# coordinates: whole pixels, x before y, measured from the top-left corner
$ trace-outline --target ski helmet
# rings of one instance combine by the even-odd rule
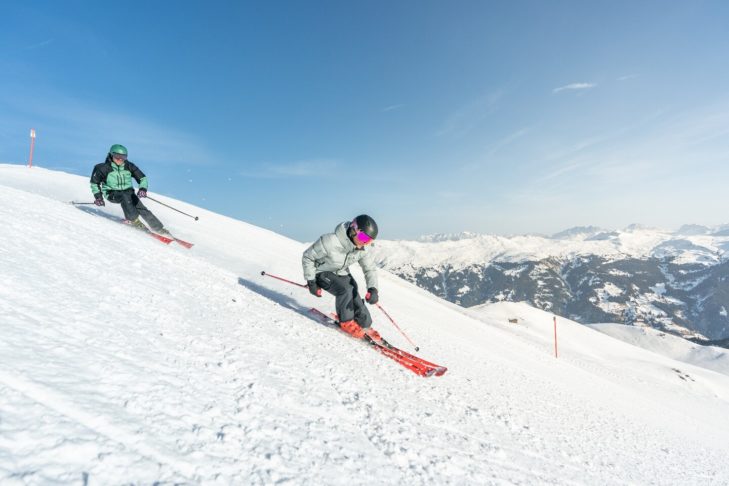
[[[111,154],[117,154],[127,156],[128,152],[126,147],[120,144],[115,144],[110,147],[109,152]]]
[[[367,215],[358,215],[350,224],[348,230],[348,235],[353,242],[356,237],[361,243],[367,243],[375,239],[378,234],[378,227],[374,219]]]

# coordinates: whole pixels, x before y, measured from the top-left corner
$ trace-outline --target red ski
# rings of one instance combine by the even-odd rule
[[[130,221],[125,219],[121,221],[121,223],[143,232],[160,241],[166,244],[170,244],[175,239],[170,237],[169,237],[153,232],[148,228],[145,225],[144,228],[138,228],[132,225]]]
[[[380,343],[366,336],[364,342],[372,346],[375,350],[393,360],[418,375],[423,377],[436,376],[442,376],[447,370],[447,368],[425,360],[400,349],[390,344],[383,339]],[[315,318],[324,324],[331,327],[335,327],[339,330],[339,325],[337,321],[315,308],[311,308],[310,312]]]
[[[174,239],[155,233],[151,231],[146,231],[144,232],[148,234],[154,238],[166,244],[170,244]]]
[[[166,244],[170,244],[172,241],[176,241],[181,245],[189,249],[193,246],[193,244],[170,236],[166,236],[153,232],[148,228],[145,225],[144,228],[135,228],[148,234],[154,238]],[[95,210],[88,210],[84,209],[85,212],[98,216],[102,216],[108,219],[119,222],[126,225],[131,226],[131,222],[125,219]],[[90,206],[95,203],[70,201],[70,204],[77,206]]]
[[[188,249],[192,248],[194,245],[194,244],[180,239],[175,237],[173,237],[173,240],[182,246]]]
[[[444,367],[434,367],[425,364],[418,359],[412,359],[398,353],[399,349],[392,346],[384,341],[381,343],[376,342],[367,336],[365,336],[366,342],[374,347],[375,350],[384,355],[392,359],[411,371],[420,376],[427,377],[435,375],[436,376],[442,376],[446,370]]]
[[[447,370],[447,368],[428,361],[424,359],[409,353],[399,348],[397,348],[386,341],[382,340],[382,346],[402,357],[409,360],[414,361],[435,369],[434,376],[442,376]],[[330,316],[334,321],[334,325],[337,325],[338,317],[336,313],[331,313]],[[374,344],[378,344],[376,341],[370,340]],[[320,310],[312,309],[318,313]]]
[[[435,364],[417,356],[411,354],[399,348],[395,347],[386,342],[386,347],[395,352],[400,356],[416,361],[432,368],[435,376],[442,376],[447,370],[447,368],[443,366]]]

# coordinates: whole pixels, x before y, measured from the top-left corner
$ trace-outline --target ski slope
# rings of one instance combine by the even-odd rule
[[[165,245],[104,216],[121,216],[119,206],[73,207],[68,200],[90,200],[87,178],[33,167],[0,164],[0,480],[0,484],[415,484],[728,484],[729,475],[729,375],[645,350],[570,321],[558,319],[559,359],[554,358],[551,316],[522,304],[506,304],[466,310],[443,301],[387,273],[380,273],[381,303],[420,347],[420,355],[450,368],[444,377],[419,378],[385,357],[307,317],[309,307],[333,311],[332,297],[315,298],[302,289],[260,275],[261,270],[302,282],[300,257],[307,244],[153,193],[154,197],[200,218],[197,222],[149,201],[148,205],[173,233],[196,244],[192,250]],[[413,350],[381,313],[372,308],[376,328],[395,345]],[[322,221],[321,233],[332,231],[338,221]]]
[[[591,328],[620,340],[671,358],[675,360],[689,363],[729,375],[729,349],[715,346],[703,346],[674,335],[668,334],[647,326],[631,326],[619,324],[606,323],[587,325]]]

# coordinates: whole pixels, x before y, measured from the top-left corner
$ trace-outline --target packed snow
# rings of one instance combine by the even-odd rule
[[[523,304],[501,303],[466,310],[447,303],[386,272],[380,273],[381,304],[420,348],[419,355],[450,368],[443,377],[421,378],[359,343],[309,318],[310,307],[333,311],[332,297],[314,298],[306,290],[260,275],[261,270],[301,282],[301,254],[308,244],[153,193],[154,197],[200,218],[198,222],[152,202],[146,203],[175,235],[195,243],[193,249],[164,244],[117,222],[119,207],[72,206],[67,202],[91,200],[87,178],[33,167],[0,164],[0,484],[431,484],[728,484],[729,475],[729,375],[706,364],[708,357],[665,356],[557,317],[558,358],[555,354],[553,316]],[[412,352],[412,347],[376,308],[372,308],[375,326],[390,342]],[[321,221],[321,233],[330,232],[339,221]]]
[[[681,337],[669,334],[647,326],[632,326],[619,324],[608,323],[587,325],[591,328],[625,342],[673,359],[716,371],[729,376],[729,350],[720,347],[710,346],[703,346],[687,340]]]

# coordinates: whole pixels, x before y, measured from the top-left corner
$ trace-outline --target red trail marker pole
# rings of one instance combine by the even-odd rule
[[[28,166],[30,168],[32,168],[32,164],[34,148],[34,144],[36,136],[35,130],[31,128],[30,133],[30,152]]]

